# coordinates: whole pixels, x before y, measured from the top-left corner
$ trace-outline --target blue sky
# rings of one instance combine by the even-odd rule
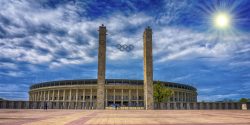
[[[8,99],[28,100],[28,94],[29,86],[35,83],[54,80],[73,79],[81,79],[96,78],[97,70],[98,27],[102,24],[106,25],[108,30],[107,43],[107,65],[106,78],[143,79],[143,56],[142,35],[145,27],[151,26],[153,30],[154,75],[154,80],[159,80],[183,83],[195,86],[198,90],[198,99],[211,101],[227,99],[238,99],[242,97],[250,98],[250,22],[250,1],[246,0],[216,0],[210,1],[194,0],[190,1],[184,0],[180,0],[176,1],[172,0],[163,1],[157,0],[106,0],[89,0],[84,1],[72,0],[42,0],[38,1],[30,0],[0,0],[0,97]],[[228,13],[231,18],[230,27],[225,30],[219,29],[214,26],[213,19],[214,15],[222,11]],[[116,47],[117,44],[131,44],[136,47],[130,52],[125,52],[119,51]]]

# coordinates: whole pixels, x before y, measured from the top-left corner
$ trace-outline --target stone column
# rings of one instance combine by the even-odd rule
[[[105,107],[106,106],[107,108],[108,104],[108,90],[106,89],[105,97],[106,101]]]
[[[46,95],[44,94],[46,94],[44,90],[43,93],[43,101],[46,101]]]
[[[212,109],[216,109],[216,103],[212,103]]]
[[[30,101],[33,101],[33,96],[31,92],[30,95]]]
[[[36,94],[35,91],[33,95],[34,97],[33,101],[36,101]]]
[[[41,101],[42,100],[42,96],[43,96],[40,90],[38,93],[38,97],[37,98],[38,100],[36,101]]]
[[[170,102],[168,102],[167,105],[167,110],[171,109],[170,106]]]
[[[34,92],[34,101],[36,101],[36,92]]]
[[[225,102],[225,109],[228,109],[228,102]]]
[[[177,101],[175,102],[180,102],[180,92],[177,92]]]
[[[83,89],[83,102],[85,102],[85,89]]]
[[[33,102],[35,100],[34,96],[34,92],[33,93],[32,91],[31,96]]]
[[[39,101],[39,90],[37,93],[37,100],[35,101]]]
[[[76,89],[76,102],[78,102],[78,91],[80,90]]]
[[[73,100],[72,99],[72,89],[70,89],[69,97],[69,101]]]
[[[45,91],[42,91],[41,96],[41,101],[46,101],[45,98]]]
[[[85,109],[86,108],[85,95],[85,89],[83,89],[82,91],[83,101],[82,99],[83,103],[82,108]]]
[[[188,93],[188,98],[189,102],[193,102],[191,100],[192,95],[191,97],[191,93]]]
[[[153,91],[153,63],[152,46],[152,29],[149,27],[147,27],[144,32],[143,37],[144,55],[144,101],[145,109],[147,110],[154,109]]]
[[[55,94],[55,90],[53,90],[52,97],[52,101],[54,101]]]
[[[60,90],[58,90],[58,93],[57,100],[60,101]]]
[[[42,97],[43,97],[42,91],[40,91],[39,101],[42,101]]]
[[[129,103],[129,106],[131,106],[131,89],[129,89],[129,99],[128,97],[129,101],[128,99]]]
[[[40,101],[40,92],[38,90],[37,95],[37,101]]]
[[[197,103],[195,103],[197,102],[193,103],[193,109],[196,110],[197,110]]]
[[[63,102],[65,102],[65,98],[66,94],[65,96],[66,90],[64,88],[63,95]]]
[[[136,93],[136,99],[137,97],[136,104],[137,102],[136,106],[139,106],[139,95],[138,88],[137,86]]]
[[[92,107],[93,105],[93,101],[92,97],[93,95],[93,91],[91,87],[90,96],[90,103]]]
[[[185,109],[190,110],[190,104],[191,103],[187,102],[186,103],[187,108]]]
[[[50,90],[48,90],[48,101],[50,101]]]
[[[121,91],[121,106],[123,106],[123,100],[124,102],[123,95],[123,88]]]
[[[38,90],[37,95],[37,101],[40,101],[40,92]]]
[[[174,105],[174,109],[177,110],[177,105],[175,101],[173,104]]]
[[[105,92],[104,94],[105,84],[105,78],[106,62],[106,33],[107,31],[105,26],[103,25],[99,27],[99,41],[98,58],[98,73],[97,77],[98,75],[97,86],[97,109],[104,109],[104,100]]]
[[[180,102],[183,102],[184,100],[184,93],[182,92],[180,92]]]
[[[185,97],[184,100],[186,103],[187,101],[187,93],[185,91],[184,96]]]
[[[179,98],[181,98],[181,102],[185,101],[184,100],[184,92],[182,92],[180,93],[181,97]]]
[[[220,101],[219,105],[219,109],[222,110],[222,103]]]
[[[115,88],[113,91],[113,102],[115,105],[115,99],[116,101],[115,96]]]

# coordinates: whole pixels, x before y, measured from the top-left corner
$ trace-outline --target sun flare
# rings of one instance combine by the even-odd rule
[[[217,28],[224,29],[230,27],[230,18],[229,14],[225,13],[219,13],[215,14],[214,20],[214,24]]]

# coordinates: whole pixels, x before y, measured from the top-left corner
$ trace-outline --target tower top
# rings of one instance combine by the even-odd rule
[[[147,25],[146,30],[152,30],[150,26],[148,26]]]
[[[99,25],[99,30],[97,31],[103,32],[107,32],[106,27],[103,23],[100,27]]]
[[[102,23],[100,27],[105,27],[104,23],[103,25]]]
[[[145,28],[144,35],[146,35],[148,33],[152,34],[152,30],[150,26],[148,26]]]

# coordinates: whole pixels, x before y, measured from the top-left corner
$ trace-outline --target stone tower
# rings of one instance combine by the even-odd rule
[[[99,27],[99,41],[98,58],[98,71],[97,78],[98,76],[97,85],[97,109],[104,109],[104,99],[105,101],[104,97],[105,93],[104,94],[105,86],[105,79],[106,63],[106,31],[107,33],[106,27],[102,24],[103,25]]]
[[[144,55],[144,105],[146,110],[150,110],[154,109],[153,96],[153,67],[152,50],[152,29],[149,27],[147,27],[144,32],[143,37]]]

